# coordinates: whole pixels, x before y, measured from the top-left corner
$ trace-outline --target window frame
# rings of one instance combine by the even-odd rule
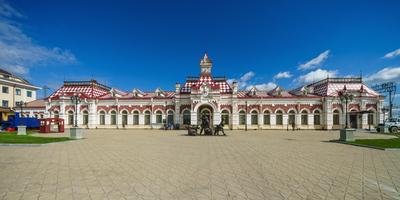
[[[246,123],[246,116],[247,118],[246,113],[244,110],[240,110],[242,111],[239,111],[239,125],[245,125]]]
[[[251,125],[258,125],[258,112],[255,110],[254,110],[250,113],[251,117],[250,116],[251,119]]]
[[[26,96],[29,97],[33,97],[33,92],[29,90],[26,91]]]
[[[9,87],[7,86],[2,86],[2,93],[7,94],[9,94]]]

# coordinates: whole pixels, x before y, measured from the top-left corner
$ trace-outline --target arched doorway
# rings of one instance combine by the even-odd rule
[[[358,116],[356,111],[354,110],[350,110],[349,115],[349,125],[347,125],[351,128],[357,129],[358,127]]]
[[[198,122],[199,126],[201,123],[201,119],[203,114],[207,117],[210,123],[211,128],[213,125],[213,108],[211,106],[207,105],[201,105],[198,109],[198,113],[197,111],[198,117]]]

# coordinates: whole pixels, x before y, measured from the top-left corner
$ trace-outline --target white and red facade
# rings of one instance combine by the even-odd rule
[[[213,77],[211,73],[212,63],[206,54],[200,62],[201,73],[199,77],[188,77],[183,85],[177,83],[174,91],[163,91],[158,88],[153,92],[143,92],[135,88],[130,92],[125,92],[102,85],[93,80],[89,81],[67,82],[47,99],[46,106],[46,117],[59,117],[64,118],[67,126],[71,126],[74,118],[75,107],[70,98],[74,94],[79,94],[82,100],[77,109],[78,125],[82,127],[93,128],[161,128],[165,122],[169,124],[179,124],[181,128],[186,124],[199,124],[200,113],[207,113],[213,125],[219,124],[222,119],[229,129],[283,129],[292,128],[293,121],[297,129],[338,129],[344,127],[345,122],[344,105],[338,97],[338,92],[345,89],[356,97],[348,106],[348,116],[349,124],[355,128],[366,128],[373,127],[384,119],[381,110],[383,103],[383,97],[363,83],[361,78],[330,78],[298,88],[294,90],[288,91],[279,86],[270,91],[261,91],[254,88],[250,90],[240,90],[235,82],[229,84],[225,77]]]

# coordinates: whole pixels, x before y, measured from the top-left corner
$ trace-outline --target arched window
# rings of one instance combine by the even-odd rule
[[[264,110],[264,117],[263,121],[264,125],[270,125],[270,113],[267,109],[265,112]]]
[[[123,126],[127,125],[128,121],[128,113],[125,109],[123,112],[122,110],[122,124]]]
[[[59,118],[59,111],[54,111],[54,118]]]
[[[372,112],[368,113],[368,125],[373,125],[374,123],[374,113],[371,111]]]
[[[321,114],[319,110],[315,110],[314,113],[314,125],[320,125],[321,123],[321,119],[320,121],[321,115],[320,117]]]
[[[185,110],[183,113],[183,124],[186,125],[190,125],[191,121],[191,116],[189,115],[191,115],[189,110]]]
[[[174,112],[171,110],[170,109],[167,113],[167,123],[168,125],[173,124],[174,124]]]
[[[280,110],[279,109],[276,113],[276,125],[283,125],[283,112]]]
[[[301,124],[303,125],[307,125],[308,123],[308,112],[305,110],[304,109],[301,113]]]
[[[225,124],[229,124],[229,112],[227,110],[223,110],[221,113],[221,119],[224,125]]]
[[[38,114],[34,114],[34,118],[38,118]]]
[[[100,111],[99,116],[99,121],[100,125],[105,125],[105,112],[104,111]]]
[[[145,125],[150,125],[150,111],[146,110],[148,111],[145,111],[144,116],[144,121]]]
[[[83,113],[83,125],[88,125],[89,115],[87,110],[84,110]]]
[[[73,125],[74,121],[74,112],[70,110],[71,111],[68,111],[67,115],[68,113],[68,125]]]
[[[295,122],[295,114],[296,114],[294,110],[290,110],[289,113],[288,122],[289,126],[290,124],[294,124]]]
[[[116,125],[116,111],[112,110],[114,111],[111,111],[110,115],[111,114],[110,118],[111,116],[110,120],[111,120],[110,124],[112,125]]]
[[[258,123],[258,112],[255,110],[254,109],[251,113],[251,124],[253,125],[257,125]]]
[[[42,114],[40,114],[40,118],[44,118],[44,115]]]
[[[138,125],[139,123],[139,111],[135,110],[133,113],[133,125]]]
[[[340,112],[337,110],[336,109],[333,113],[333,125],[340,125]]]
[[[156,123],[162,123],[162,113],[159,109],[157,112],[156,110]]]
[[[239,124],[241,125],[245,125],[246,123],[246,114],[244,110],[241,110],[239,113]]]

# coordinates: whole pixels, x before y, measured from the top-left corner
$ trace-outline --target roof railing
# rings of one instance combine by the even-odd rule
[[[103,84],[99,83],[95,80],[92,80],[88,81],[64,81],[64,85],[67,86],[96,86],[106,90],[111,90],[111,87],[109,87]]]
[[[327,78],[313,83],[309,84],[309,86],[313,85],[317,85],[325,83],[362,83],[362,78],[360,77],[350,77],[348,78]]]
[[[188,81],[196,81],[200,79],[200,77],[198,76],[187,76],[186,79]],[[211,78],[214,80],[219,81],[221,81],[226,80],[226,76],[216,76]]]

